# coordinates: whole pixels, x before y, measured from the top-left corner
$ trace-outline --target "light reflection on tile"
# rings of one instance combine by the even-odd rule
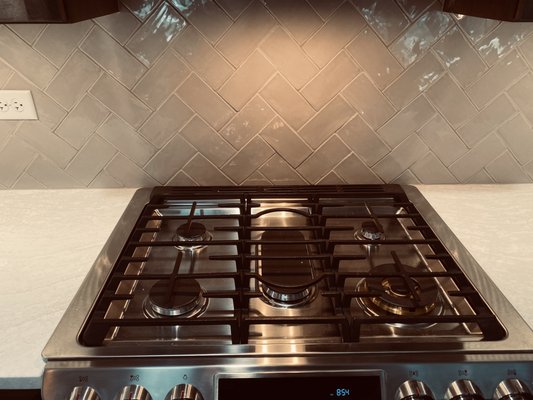
[[[386,44],[390,43],[408,26],[409,21],[404,15],[396,3],[392,0],[362,0],[355,2],[355,5],[371,27],[373,28]]]
[[[186,26],[186,21],[171,7],[164,2],[159,8],[131,38],[126,46],[140,61],[149,66],[155,61],[169,44]]]

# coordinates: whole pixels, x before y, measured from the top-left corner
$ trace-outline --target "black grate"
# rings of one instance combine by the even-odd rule
[[[251,325],[266,324],[332,324],[338,327],[343,342],[359,342],[362,326],[376,324],[402,324],[441,323],[476,324],[482,332],[483,340],[498,340],[505,336],[505,331],[491,311],[399,186],[395,185],[354,185],[350,186],[246,187],[158,187],[153,190],[150,201],[144,208],[92,311],[81,337],[84,345],[101,346],[109,331],[117,327],[211,325],[230,326],[232,344],[248,344]],[[381,296],[376,290],[356,291],[346,289],[346,280],[381,276],[368,270],[364,272],[346,272],[339,269],[340,263],[365,260],[370,256],[360,250],[364,244],[403,245],[426,245],[434,253],[425,255],[427,260],[438,260],[445,269],[441,271],[405,270],[397,253],[391,251],[391,261],[395,269],[387,277],[403,283],[403,289],[411,293],[414,308],[420,300],[412,283],[412,278],[450,278],[458,289],[447,292],[448,296],[466,300],[474,312],[466,315],[376,316],[355,316],[349,311],[354,299]],[[191,318],[109,318],[104,316],[113,300],[131,300],[133,294],[117,294],[117,289],[122,281],[135,281],[165,279],[173,280],[186,278],[233,279],[235,290],[207,290],[203,297],[231,299],[234,307],[232,315],[215,317],[201,315]],[[148,221],[181,220],[189,227],[197,219],[216,221],[226,219],[237,220],[237,226],[215,226],[214,231],[227,231],[236,233],[237,239],[227,240],[214,239],[195,242],[195,245],[216,246],[233,246],[238,250],[236,255],[218,254],[210,255],[209,260],[222,260],[235,262],[235,272],[196,272],[179,274],[180,257],[176,260],[172,273],[164,274],[144,273],[136,276],[125,272],[129,263],[147,261],[149,257],[135,257],[135,250],[140,247],[188,246],[191,242],[175,240],[160,240],[146,241],[140,238],[145,233],[158,233],[158,228],[147,227]],[[321,273],[309,283],[323,283],[319,295],[329,299],[333,306],[330,315],[289,317],[261,317],[250,315],[250,299],[264,296],[261,292],[250,287],[251,279],[260,282],[264,280],[251,266],[259,260],[286,260],[292,258],[303,260],[313,260],[322,264]],[[352,231],[356,229],[351,224],[328,226],[328,220],[352,220],[357,218],[372,219],[379,230],[384,230],[380,222],[389,219],[403,219],[410,222],[409,230],[420,233],[421,239],[381,239],[377,240],[339,239],[332,237],[333,232]],[[268,210],[293,211],[295,206],[308,224],[287,227],[269,226],[255,226],[253,222],[264,213],[252,213],[253,209],[266,201],[283,199],[284,206]],[[312,245],[318,250],[315,254],[290,256],[256,255],[252,250],[257,245],[299,245]],[[252,239],[254,231],[308,231],[310,240],[264,240]],[[232,215],[195,215],[196,202],[207,200],[221,208],[238,208],[240,213]],[[154,211],[172,207],[169,203],[177,200],[191,201],[193,205],[189,215],[154,215]],[[341,213],[351,199],[357,199],[364,204],[364,212],[359,215]],[[377,211],[384,198],[395,207],[402,208],[405,213],[385,213]],[[336,246],[351,246],[355,249],[351,254],[336,254]],[[311,212],[301,211],[303,207]]]

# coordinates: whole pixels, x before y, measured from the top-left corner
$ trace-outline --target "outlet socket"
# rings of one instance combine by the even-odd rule
[[[35,107],[31,93],[29,90],[0,90],[0,120],[34,120],[38,119]]]

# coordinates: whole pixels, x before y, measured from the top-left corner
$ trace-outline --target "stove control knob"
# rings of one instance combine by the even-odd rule
[[[493,400],[533,400],[533,395],[527,386],[521,381],[517,379],[509,379],[501,382],[497,387],[495,391],[493,396]]]
[[[101,400],[97,393],[96,393],[95,389],[89,386],[76,386],[72,391],[68,399],[71,400]]]
[[[414,380],[408,380],[401,385],[398,389],[395,395],[395,400],[435,400],[432,392],[426,384],[420,381]]]
[[[152,398],[148,391],[142,386],[136,385],[130,385],[126,386],[122,389],[118,398],[120,400],[152,400]]]
[[[470,380],[458,380],[451,383],[448,388],[445,394],[445,400],[483,400],[484,398],[479,388]]]
[[[189,384],[181,384],[174,387],[168,394],[165,398],[165,400],[203,400],[203,397],[196,387]]]

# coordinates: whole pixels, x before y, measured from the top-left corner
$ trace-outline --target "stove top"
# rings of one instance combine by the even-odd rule
[[[298,370],[318,356],[312,365],[333,364],[341,374],[356,367],[359,375],[362,359],[367,369],[378,359],[390,363],[392,357],[406,367],[405,356],[415,361],[421,356],[425,363],[454,357],[455,362],[470,362],[481,355],[483,363],[499,355],[519,354],[514,360],[532,358],[533,334],[415,188],[392,185],[357,185],[310,187],[159,187],[138,192],[43,353],[48,360],[48,375],[56,373],[56,361],[74,360],[85,369],[113,358],[112,367],[127,370],[131,365],[184,367],[214,362],[216,358],[238,357],[220,364],[242,364],[244,355],[253,366],[266,365],[259,375],[271,367],[284,369],[288,357],[300,356],[291,370],[309,376],[310,369]],[[232,371],[219,367],[215,385],[206,390],[215,399],[220,380]],[[362,376],[381,376],[386,369],[377,364],[375,371]],[[529,374],[533,368],[531,361],[520,374]],[[228,388],[226,398],[235,398],[234,390]],[[381,395],[391,390],[381,386]],[[352,362],[342,359],[351,354]]]

